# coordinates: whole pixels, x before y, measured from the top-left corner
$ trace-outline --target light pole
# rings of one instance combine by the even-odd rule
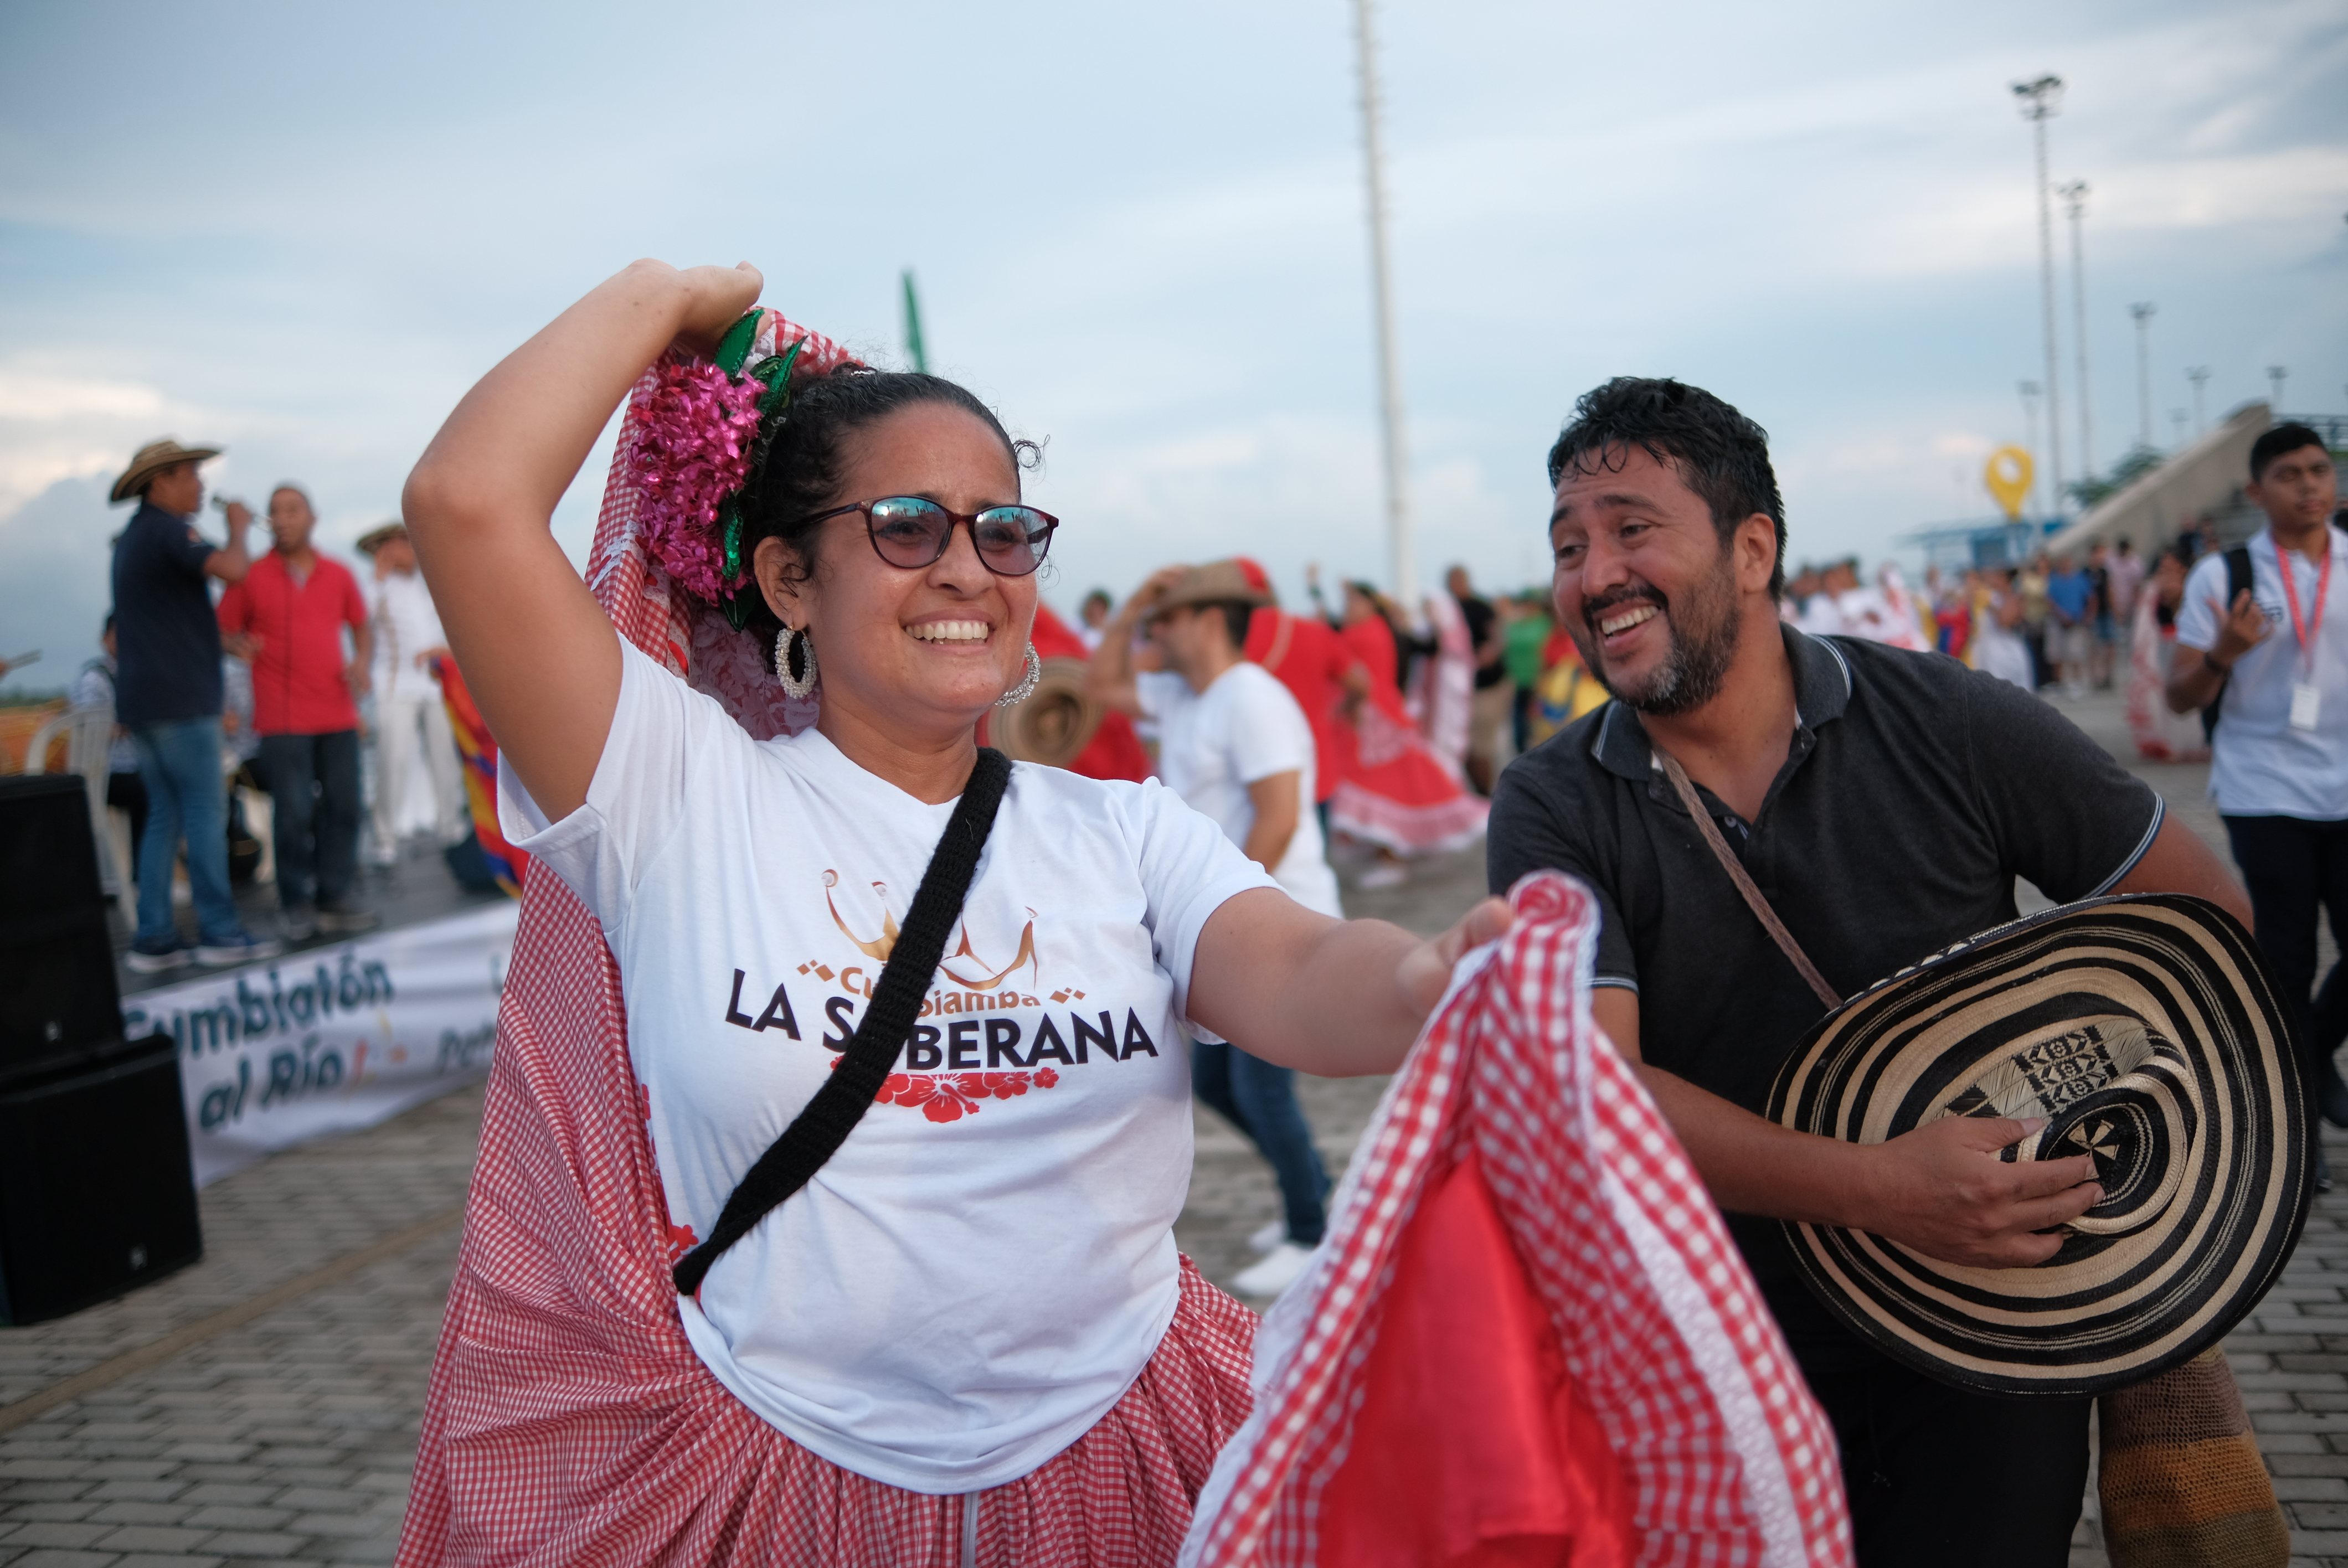
[[[2180,408],[2170,411],[2176,432],[2176,448],[2180,450],[2185,446],[2188,415],[2187,410]]]
[[[2279,415],[2282,407],[2284,387],[2287,377],[2286,367],[2279,365],[2267,366],[2266,374],[2272,386],[2271,412]]]
[[[2084,277],[2083,241],[2083,219],[2089,185],[2081,179],[2060,187],[2069,221],[2075,291],[2075,319],[2077,335],[2077,395],[2081,446],[2079,458],[2083,477],[2092,477],[2094,473],[2089,348],[2089,319]]]
[[[2157,311],[2153,302],[2136,302],[2127,307],[2136,323],[2140,405],[2140,444],[2148,450],[2153,447],[2153,423],[2149,370],[2148,334],[2149,321]]]
[[[2193,386],[2193,414],[2195,436],[2199,436],[2206,428],[2204,395],[2206,383],[2211,374],[2208,366],[2188,367],[2185,373]]]
[[[2043,389],[2038,382],[2024,380],[2018,383],[2018,390],[2022,402],[2025,420],[2024,436],[2025,446],[2035,449],[2039,436],[2038,419],[2038,402]],[[2034,480],[2032,487],[2040,506],[2040,518],[2044,519],[2044,478],[2034,463]]]
[[[1375,63],[1375,47],[1372,0],[1354,0],[1376,347],[1380,384],[1382,431],[1392,586],[1397,600],[1415,615],[1418,606],[1407,500],[1403,410],[1392,300],[1381,127],[1381,104]]]
[[[2022,116],[2034,124],[2038,195],[2045,368],[2046,432],[2054,512],[2059,516],[2064,492],[2063,466],[2060,430],[2060,405],[2051,189],[2048,169],[2046,121],[2057,112],[2064,85],[2060,77],[2050,73],[2034,80],[2011,84]]]

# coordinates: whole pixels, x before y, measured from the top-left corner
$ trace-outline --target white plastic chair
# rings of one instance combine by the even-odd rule
[[[89,805],[103,890],[110,898],[122,892],[122,881],[114,861],[106,814],[106,798],[115,714],[110,707],[89,707],[67,711],[52,718],[36,730],[26,752],[26,772],[46,774],[49,749],[60,733],[67,737],[66,772],[79,774],[84,782]]]

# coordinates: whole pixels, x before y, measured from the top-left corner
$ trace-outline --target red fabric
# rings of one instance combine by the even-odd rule
[[[1106,713],[1091,742],[1067,764],[1070,770],[1094,779],[1140,782],[1151,776],[1149,758],[1129,718],[1121,712]],[[1090,653],[1081,640],[1047,608],[1039,603],[1030,638],[1041,658],[1066,657],[1087,661]]]
[[[260,645],[252,662],[257,734],[325,734],[356,728],[356,708],[345,677],[342,629],[364,629],[369,616],[355,577],[341,565],[321,555],[306,580],[297,584],[280,553],[273,549],[255,561],[244,579],[229,587],[215,611],[223,632],[251,632]]]
[[[694,1355],[675,1313],[664,1203],[630,1061],[618,972],[596,923],[560,878],[535,875],[525,881],[462,1243],[430,1385],[398,1556],[402,1568],[597,1564],[820,1564],[840,1568],[948,1568],[961,1562],[963,1499],[910,1493],[845,1471],[798,1447],[741,1405]],[[979,1498],[978,1563],[990,1568],[1154,1568],[1170,1562],[1215,1453],[1247,1413],[1253,1317],[1185,1265],[1175,1320],[1131,1389],[1088,1433],[1035,1473]],[[708,649],[713,661],[739,651],[710,629],[721,613],[673,590],[632,531],[638,495],[622,477],[638,427],[631,401],[589,564],[589,582],[621,632],[674,671]],[[735,715],[770,723],[769,687],[754,692],[729,675],[714,684]],[[810,334],[801,361],[820,369],[846,359],[837,346]],[[761,346],[808,334],[776,317],[762,328]]]
[[[1383,1304],[1380,1329],[1363,1374],[1365,1389],[1345,1454],[1321,1497],[1320,1563],[1351,1568],[1509,1568],[1540,1563],[1569,1568],[1626,1568],[1634,1561],[1629,1495],[1620,1465],[1570,1372],[1512,1245],[1477,1154],[1471,1153],[1447,1172],[1417,1210],[1399,1244],[1395,1271]]]
[[[1316,800],[1327,800],[1336,790],[1344,764],[1337,709],[1344,694],[1343,678],[1361,660],[1355,651],[1332,628],[1317,617],[1299,617],[1272,606],[1257,610],[1251,618],[1243,655],[1280,679],[1302,707],[1313,733],[1316,756]],[[1386,684],[1392,686],[1390,668]]]
[[[1580,652],[1570,633],[1561,624],[1551,630],[1544,644],[1541,656],[1542,666],[1545,670],[1569,658],[1579,660]]]
[[[1519,1271],[1570,1389],[1594,1419],[1628,1495],[1628,1559],[1644,1564],[1849,1564],[1850,1537],[1832,1436],[1712,1203],[1635,1073],[1597,1030],[1588,1002],[1600,923],[1593,896],[1560,873],[1537,872],[1511,890],[1517,920],[1505,938],[1469,958],[1382,1102],[1345,1177],[1323,1248],[1259,1333],[1256,1410],[1219,1460],[1181,1557],[1185,1568],[1330,1568],[1396,1519],[1444,1549],[1495,1526],[1580,1513],[1573,1548],[1602,1555],[1616,1512],[1568,1399],[1553,1494],[1540,1453],[1497,1461],[1478,1422],[1503,1419],[1520,1435],[1541,1425],[1524,1391],[1557,1387],[1537,1334],[1529,1352],[1509,1265]],[[1417,1481],[1407,1465],[1349,1479],[1356,1453],[1385,1446],[1393,1430],[1407,1431],[1419,1464],[1456,1444],[1500,1469],[1488,1480],[1445,1469]],[[1556,1533],[1482,1538],[1486,1563],[1570,1561]],[[1506,1333],[1448,1329],[1463,1310],[1509,1322]],[[1508,1508],[1479,1519],[1437,1490],[1467,1485],[1476,1504]],[[1480,1186],[1507,1245],[1490,1236]]]
[[[1369,616],[1344,629],[1342,641],[1369,671],[1371,692],[1350,723],[1341,713],[1332,721],[1337,771],[1330,802],[1331,826],[1354,837],[1405,854],[1438,852],[1464,847],[1483,834],[1489,803],[1469,792],[1455,769],[1434,753],[1414,724],[1395,682],[1398,655],[1392,631],[1381,617]]]

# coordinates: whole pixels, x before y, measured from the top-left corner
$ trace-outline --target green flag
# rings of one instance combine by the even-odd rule
[[[910,268],[902,272],[904,313],[904,330],[907,353],[914,371],[926,373],[927,367],[914,276]]]

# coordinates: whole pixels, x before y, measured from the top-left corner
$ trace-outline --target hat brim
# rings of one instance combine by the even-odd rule
[[[2091,1395],[2140,1381],[2201,1352],[2236,1325],[2279,1278],[2312,1206],[2310,1111],[2296,1066],[2295,1026],[2250,934],[2213,903],[2161,893],[2085,901],[2003,926],[1883,982],[1828,1015],[1789,1056],[1772,1088],[1766,1113],[1783,1125],[1849,1142],[1881,1143],[1945,1114],[2046,1116],[2046,1125],[2005,1158],[2093,1154],[2106,1195],[2069,1230],[2059,1253],[2036,1267],[1992,1269],[1950,1265],[1877,1235],[1789,1221],[1785,1229],[1808,1288],[1855,1333],[1897,1360],[1956,1386],[1991,1394]]]
[[[109,504],[118,504],[137,495],[145,483],[157,474],[184,462],[200,462],[221,455],[221,448],[194,447],[179,449],[135,463],[116,481],[109,497]]]

